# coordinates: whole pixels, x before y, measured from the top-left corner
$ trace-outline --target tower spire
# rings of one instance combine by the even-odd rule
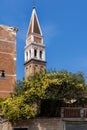
[[[43,36],[42,32],[38,18],[35,7],[35,4],[36,0],[33,0],[34,4],[33,2],[33,6],[31,18],[29,24],[27,35],[26,39],[25,54],[25,64],[24,62],[25,68],[25,79],[26,79],[31,76],[32,76],[36,73],[43,71],[45,71],[46,67],[45,52],[45,46],[43,42]]]
[[[37,15],[36,10],[37,9],[33,8],[31,17],[28,29],[27,36],[27,37],[31,37],[32,36],[33,37],[32,39],[33,41],[34,37],[40,37],[39,38],[41,42],[40,43],[44,42],[43,41],[43,37],[42,34],[43,36],[42,32],[39,22]]]

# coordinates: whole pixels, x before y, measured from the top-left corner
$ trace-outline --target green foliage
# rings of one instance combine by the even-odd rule
[[[33,77],[25,81],[24,79],[23,81],[17,83],[15,91],[11,98],[9,98],[2,102],[2,111],[5,116],[8,117],[9,120],[26,119],[32,118],[39,114],[40,108],[40,103],[42,99],[48,99],[59,100],[61,99],[66,101],[70,101],[74,99],[77,100],[83,98],[86,91],[86,87],[84,75],[80,72],[75,74],[71,73],[69,73],[66,71],[61,71],[59,72],[55,72],[45,73],[47,72],[39,73],[35,74]]]
[[[65,99],[69,100],[82,98],[84,95],[84,93],[86,89],[85,81],[84,77],[82,73],[77,73],[75,74],[69,73],[66,71],[63,71],[54,73],[50,74],[50,80],[51,78],[50,84],[46,91],[47,95],[48,98]]]
[[[37,114],[37,104],[35,103],[29,103],[27,102],[26,104],[26,101],[24,97],[25,96],[16,96],[18,97],[10,98],[6,99],[2,104],[2,111],[5,116],[8,117],[9,120],[26,119],[28,119],[36,116],[34,115]]]

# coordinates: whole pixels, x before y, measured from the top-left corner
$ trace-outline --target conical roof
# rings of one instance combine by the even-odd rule
[[[41,29],[37,15],[36,10],[37,9],[33,8],[31,17],[28,30],[27,34],[28,36],[33,33],[38,34],[42,36],[42,32]]]

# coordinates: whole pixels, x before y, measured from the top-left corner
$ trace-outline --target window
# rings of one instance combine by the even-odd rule
[[[34,57],[37,57],[37,50],[35,48],[34,53]]]
[[[28,67],[26,67],[26,70],[28,70]]]
[[[40,59],[42,59],[42,51],[40,51]]]
[[[28,60],[28,52],[26,52],[26,60]]]
[[[29,54],[31,58],[31,50],[29,50]]]

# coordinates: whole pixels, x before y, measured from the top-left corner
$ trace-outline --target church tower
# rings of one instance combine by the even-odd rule
[[[45,71],[46,67],[45,52],[45,45],[43,43],[43,36],[40,25],[38,19],[37,15],[36,10],[37,9],[33,8],[31,17],[28,30],[27,35],[26,41],[25,52],[25,65],[24,63],[25,67],[25,78],[26,80],[29,76],[33,76],[36,73],[43,71]]]

